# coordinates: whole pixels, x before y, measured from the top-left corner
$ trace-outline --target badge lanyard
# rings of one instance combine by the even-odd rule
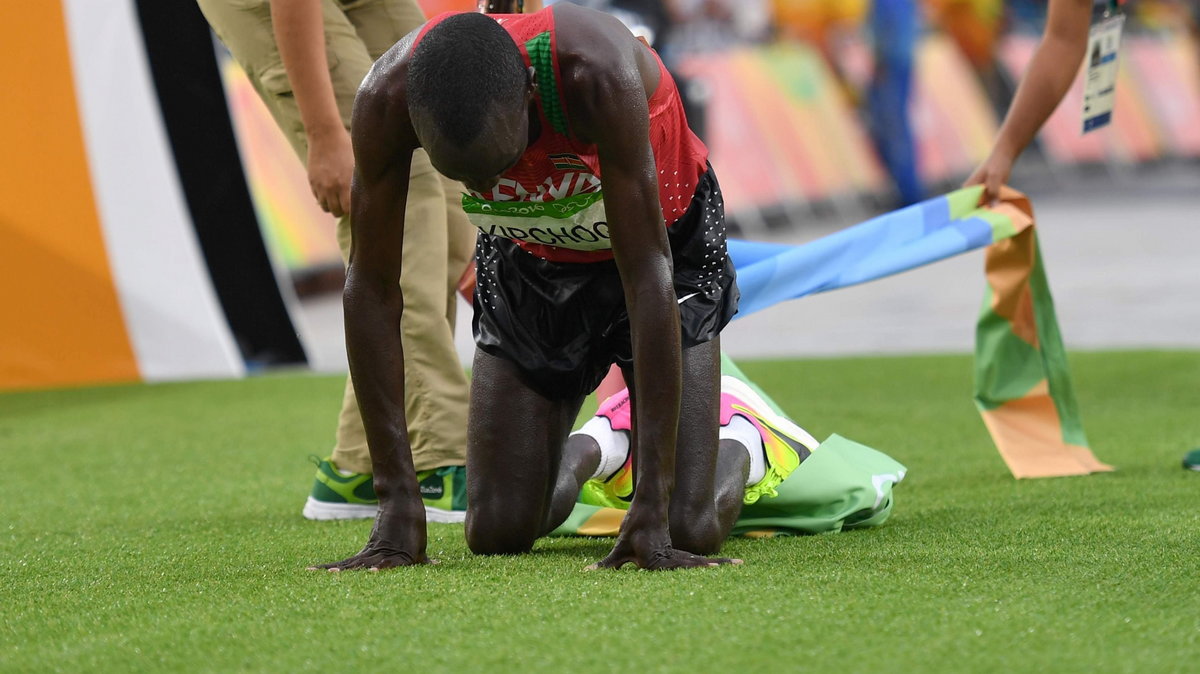
[[[1111,123],[1115,100],[1115,88],[1118,72],[1118,55],[1125,18],[1116,0],[1110,0],[1102,17],[1091,26],[1087,50],[1083,102],[1082,132],[1086,133],[1106,126]]]

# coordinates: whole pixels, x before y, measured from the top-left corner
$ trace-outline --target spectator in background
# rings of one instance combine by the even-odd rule
[[[990,203],[998,198],[1000,187],[1008,181],[1014,163],[1061,101],[1078,72],[1086,51],[1094,6],[1107,5],[1103,0],[1049,0],[1047,17],[1042,39],[1024,76],[1019,85],[990,154],[966,181],[965,185],[984,184],[983,202]]]
[[[917,0],[774,0],[774,10],[781,35],[809,43],[819,50],[831,66],[843,76],[842,83],[849,98],[857,104],[865,99],[865,111],[872,140],[883,163],[892,178],[903,206],[920,200],[925,195],[917,172],[915,143],[909,117],[915,49],[920,30]],[[871,80],[858,88],[852,85],[847,73],[839,71],[844,62],[839,53],[848,33],[856,33],[868,21],[873,39]]]
[[[924,192],[917,171],[915,146],[909,118],[909,104],[912,89],[914,54],[919,31],[917,0],[874,0],[869,14],[874,46],[874,72],[867,99],[867,107],[871,133],[877,149],[897,188],[902,205],[909,205],[921,200]]]
[[[989,74],[994,70],[994,60],[1004,9],[1003,0],[928,0],[927,5],[932,22],[941,26],[955,41],[961,51],[978,73]]]
[[[779,36],[811,44],[819,50],[828,62],[836,67],[838,63],[835,46],[840,32],[859,26],[864,22],[868,10],[869,0],[772,0],[772,12]]]
[[[323,209],[338,218],[337,238],[344,260],[350,255],[350,186],[354,165],[349,133],[350,115],[355,93],[376,58],[426,19],[413,0],[197,0],[207,20],[244,71],[305,165],[314,196]],[[465,509],[465,462],[468,383],[453,344],[455,287],[472,254],[474,233],[459,204],[460,187],[435,173],[423,150],[413,155],[404,244],[404,271],[400,282],[406,311],[398,328],[404,342],[405,407],[414,462],[428,518],[435,521],[462,521]],[[372,481],[372,467],[352,382],[347,380],[332,456],[318,463],[317,478],[303,511],[305,518],[322,520],[375,517],[378,503]]]
[[[927,9],[930,23],[941,27],[954,41],[978,75],[989,97],[996,107],[1007,103],[1011,90],[1006,83],[997,66],[996,56],[1005,12],[1005,3],[1001,0],[928,0]]]

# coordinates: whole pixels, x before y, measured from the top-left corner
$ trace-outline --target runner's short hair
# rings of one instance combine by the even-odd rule
[[[462,13],[447,18],[429,30],[417,45],[408,67],[406,96],[410,110],[427,114],[434,123],[437,130],[453,143],[464,145],[474,140],[486,126],[486,120],[493,112],[506,110],[521,103],[529,78],[521,52],[511,37],[494,19],[479,13]]]

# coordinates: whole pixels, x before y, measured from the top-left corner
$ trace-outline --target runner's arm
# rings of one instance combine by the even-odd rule
[[[617,567],[632,562],[644,568],[676,568],[714,564],[709,559],[673,549],[667,511],[673,486],[682,379],[681,330],[673,279],[673,264],[660,204],[655,162],[650,141],[650,125],[647,92],[657,86],[657,68],[648,77],[640,70],[633,49],[646,49],[631,39],[628,30],[618,24],[620,30],[597,36],[602,47],[584,55],[570,71],[567,92],[573,132],[597,145],[612,249],[624,291],[632,345],[635,430],[637,489],[612,552],[596,567]],[[610,40],[628,46],[624,51],[604,44]]]
[[[1087,47],[1093,0],[1051,0],[1043,38],[1018,88],[989,157],[969,177],[964,185],[985,184],[984,203],[990,203],[998,198],[1000,186],[1007,182],[1014,163],[1061,101],[1076,75]]]
[[[412,151],[418,146],[402,94],[386,94],[372,88],[370,76],[356,102],[352,128],[357,163],[352,188],[352,244],[344,294],[345,329],[349,362],[372,461],[374,485],[381,506],[367,545],[359,554],[329,567],[341,569],[386,567],[426,562],[426,531],[424,507],[419,495],[408,435],[404,404],[404,355],[399,327],[404,305],[400,284],[405,215]]]
[[[679,311],[673,285],[673,264],[661,210],[655,165],[650,143],[648,106],[639,80],[628,96],[619,96],[610,88],[611,108],[600,113],[609,120],[625,119],[621,124],[610,123],[596,135],[609,228],[615,259],[624,289],[630,327],[634,377],[632,387],[637,394],[636,424],[638,459],[637,489],[631,509],[631,520],[665,524],[674,471],[674,457],[680,405],[682,372]]]
[[[679,310],[675,293],[673,263],[660,202],[657,171],[650,136],[649,99],[660,84],[660,65],[654,54],[614,17],[566,3],[554,5],[563,96],[570,114],[571,134],[597,147],[610,238],[625,297],[632,345],[633,381],[627,381],[632,390],[637,471],[635,495],[612,552],[593,567],[617,568],[631,562],[643,568],[668,569],[718,565],[732,560],[713,559],[674,549],[670,535],[668,513],[674,477],[682,382],[682,354]]]

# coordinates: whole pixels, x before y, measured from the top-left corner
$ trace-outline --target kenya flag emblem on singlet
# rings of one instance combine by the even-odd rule
[[[590,168],[576,155],[567,153],[561,154],[549,154],[548,157],[556,169],[566,171],[575,171],[590,172]]]

